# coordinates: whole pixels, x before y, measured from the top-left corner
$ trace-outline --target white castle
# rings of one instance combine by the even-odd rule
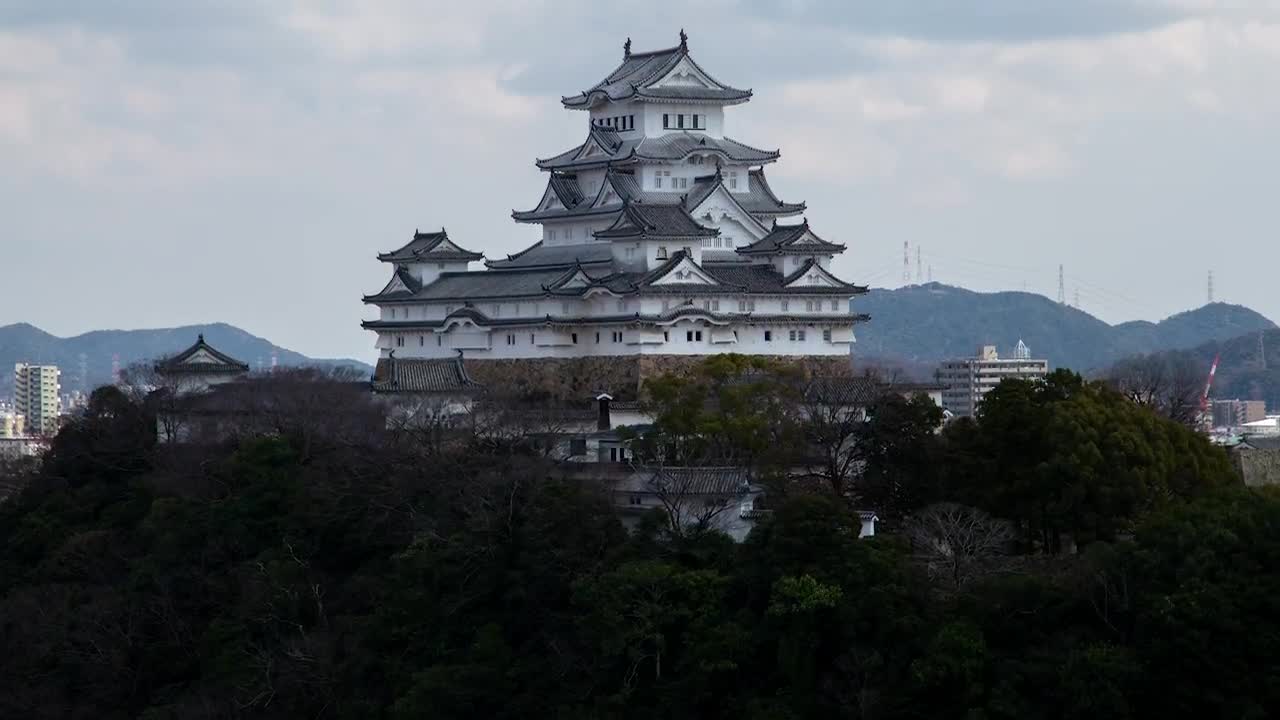
[[[561,100],[566,108],[590,114],[585,142],[536,164],[549,175],[546,189],[534,209],[511,213],[517,222],[541,225],[542,240],[515,255],[492,261],[455,243],[445,232],[416,233],[404,247],[377,256],[393,268],[386,287],[363,301],[379,308],[378,318],[362,324],[377,333],[380,358],[523,358],[740,353],[779,356],[848,356],[855,323],[867,318],[851,313],[849,300],[867,289],[838,279],[830,270],[832,258],[846,247],[820,238],[804,220],[779,220],[802,214],[805,204],[779,201],[766,181],[763,166],[777,160],[780,152],[757,149],[725,135],[725,107],[747,102],[753,93],[718,82],[692,59],[683,30],[677,47],[635,54],[626,41],[622,63],[593,88]],[[484,260],[484,270],[471,270],[472,263]]]

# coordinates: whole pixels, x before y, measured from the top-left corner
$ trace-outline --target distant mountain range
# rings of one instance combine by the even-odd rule
[[[891,290],[876,289],[852,302],[856,311],[871,314],[872,320],[856,328],[855,362],[898,364],[917,375],[944,359],[972,356],[980,345],[995,344],[1003,355],[1009,355],[1020,338],[1029,346],[1034,357],[1048,359],[1052,367],[1066,367],[1082,372],[1105,368],[1125,356],[1194,347],[1276,327],[1273,322],[1249,308],[1217,302],[1157,322],[1135,321],[1111,325],[1083,311],[1057,303],[1041,295],[1022,292],[980,293],[935,282]]]
[[[854,310],[872,315],[872,321],[858,326],[854,354],[856,364],[895,365],[924,380],[931,375],[939,360],[971,356],[981,344],[996,344],[1002,354],[1009,354],[1020,338],[1030,347],[1035,358],[1047,358],[1053,367],[1067,367],[1083,372],[1107,368],[1117,360],[1130,355],[1205,347],[1212,358],[1210,345],[1253,333],[1276,328],[1274,323],[1248,308],[1218,302],[1155,322],[1135,321],[1112,326],[1081,310],[1054,302],[1041,295],[1022,292],[980,293],[936,282],[892,290],[877,289],[853,301]],[[269,365],[273,350],[280,366],[346,365],[370,372],[368,364],[348,359],[316,359],[282,348],[231,325],[221,323],[161,329],[95,331],[68,338],[59,338],[31,325],[23,323],[0,327],[0,396],[8,396],[15,361],[51,363],[61,366],[65,390],[79,390],[82,354],[89,388],[110,381],[112,356],[118,353],[121,366],[182,351],[202,332],[213,346],[254,366]],[[1274,346],[1280,348],[1279,332]]]
[[[62,372],[62,385],[65,392],[84,389],[81,383],[81,363],[83,358],[86,384],[89,389],[111,381],[113,356],[118,356],[121,368],[140,361],[149,361],[184,350],[196,341],[198,335],[203,333],[207,341],[216,348],[254,367],[269,366],[273,351],[280,366],[349,366],[371,372],[371,367],[359,361],[348,359],[315,359],[275,345],[267,340],[225,323],[191,325],[173,328],[132,330],[100,330],[66,338],[57,337],[29,324],[20,323],[0,327],[0,396],[9,396],[12,379],[12,367],[17,361],[59,365]]]

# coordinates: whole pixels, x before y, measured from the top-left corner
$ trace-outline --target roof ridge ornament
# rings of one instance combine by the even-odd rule
[[[682,27],[679,33],[680,42],[680,46],[679,46],[682,51],[687,51],[687,35]]]
[[[625,42],[623,46],[624,52],[624,59],[629,59],[631,56],[631,48],[632,42],[630,37],[627,37]]]
[[[198,344],[202,344],[205,342],[203,333],[199,333],[198,336]]]

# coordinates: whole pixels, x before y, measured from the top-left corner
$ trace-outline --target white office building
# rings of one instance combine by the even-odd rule
[[[999,358],[996,346],[988,345],[980,348],[976,357],[946,361],[940,367],[937,382],[943,386],[942,397],[942,407],[956,416],[974,416],[982,397],[1005,379],[1012,378],[1032,380],[1045,378],[1048,373],[1048,360],[1032,359],[1030,351],[1020,339],[1011,358]]]
[[[58,427],[58,420],[61,412],[60,387],[60,371],[56,365],[40,365],[17,363],[15,367],[14,384],[14,406],[15,412],[25,416],[26,433],[45,435],[56,434]]]

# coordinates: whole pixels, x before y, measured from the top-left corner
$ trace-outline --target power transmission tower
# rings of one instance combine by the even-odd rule
[[[1058,287],[1057,300],[1059,304],[1065,304],[1066,300],[1064,278],[1064,268],[1062,264],[1059,265],[1058,280]]]
[[[903,282],[904,286],[910,284],[909,257],[909,250],[908,241],[903,241]]]
[[[1207,301],[1210,305],[1215,302],[1214,293],[1214,289],[1213,270],[1208,270],[1207,297]]]

